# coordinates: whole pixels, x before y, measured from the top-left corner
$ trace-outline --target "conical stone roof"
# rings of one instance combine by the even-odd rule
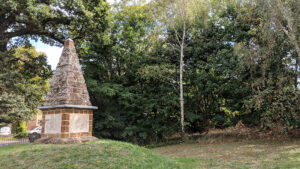
[[[73,41],[69,39],[65,41],[63,51],[56,69],[56,71],[50,84],[50,88],[46,97],[44,105],[45,106],[72,105],[83,106],[91,106],[87,89],[79,61]]]

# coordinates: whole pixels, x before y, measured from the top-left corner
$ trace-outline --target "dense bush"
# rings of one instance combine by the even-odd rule
[[[26,122],[24,121],[20,121],[22,122],[17,122],[13,124],[12,131],[12,132],[14,136],[14,137],[19,138],[23,138],[28,136]]]
[[[184,52],[184,78],[185,124],[187,132],[203,132],[211,128],[225,128],[235,126],[239,121],[249,126],[259,126],[264,130],[271,130],[279,127],[284,131],[299,127],[299,96],[296,92],[295,83],[295,72],[291,67],[296,54],[293,46],[282,31],[263,27],[269,22],[263,12],[255,10],[256,6],[250,3],[241,7],[234,3],[225,4],[217,3],[204,6],[201,13],[195,14],[195,18],[187,32],[186,45]],[[157,23],[159,18],[154,14],[162,10],[156,3],[128,5],[125,1],[114,6],[111,17],[112,23],[108,28],[109,36],[104,36],[100,33],[86,45],[84,49],[79,52],[92,102],[99,107],[94,116],[94,132],[95,136],[130,141],[145,144],[162,141],[180,131],[179,83],[179,53],[176,47],[178,40],[177,33],[182,31],[181,27],[163,26]],[[217,11],[208,15],[206,8]],[[158,32],[159,28],[165,31]],[[158,10],[153,13],[152,9]],[[264,35],[269,34],[273,36]]]
[[[44,55],[36,52],[30,45],[30,38],[35,39],[39,36],[44,43],[54,44],[53,40],[61,42],[68,37],[73,37],[82,67],[92,103],[100,108],[94,114],[94,134],[99,137],[123,140],[144,144],[163,141],[181,130],[181,110],[179,95],[180,91],[179,86],[183,84],[184,125],[187,132],[203,132],[211,128],[218,128],[222,129],[234,126],[240,121],[248,127],[259,127],[263,130],[278,130],[285,132],[299,127],[300,99],[298,87],[300,56],[299,37],[300,9],[299,1],[263,0],[236,1],[232,0],[219,1],[215,0],[195,0],[177,1],[153,0],[149,2],[126,0],[116,2],[110,7],[104,0],[90,1],[77,0],[71,3],[50,2],[46,4],[39,1],[31,3],[20,3],[15,0],[0,4],[4,11],[0,16],[5,21],[0,23],[0,65],[4,69],[0,69],[0,125],[27,120],[35,113],[43,100],[43,96],[47,90],[47,80],[52,75]],[[20,136],[26,135],[21,127],[18,132]],[[10,41],[13,37],[18,37],[15,44]],[[183,69],[182,84],[179,77]],[[183,58],[183,65],[179,58]]]

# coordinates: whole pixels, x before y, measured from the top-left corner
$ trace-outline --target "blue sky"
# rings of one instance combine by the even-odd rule
[[[56,67],[57,65],[62,52],[62,47],[51,46],[43,43],[44,42],[39,41],[35,42],[36,41],[31,41],[31,44],[35,47],[38,52],[42,52],[46,53],[47,57],[47,61],[51,66],[52,70],[56,69]]]

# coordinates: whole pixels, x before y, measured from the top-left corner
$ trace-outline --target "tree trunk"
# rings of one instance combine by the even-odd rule
[[[181,13],[181,15],[183,22],[183,32],[180,45],[180,101],[181,119],[181,141],[184,142],[185,133],[184,124],[184,104],[183,87],[183,73],[184,59],[183,61],[184,55],[185,38],[186,32],[186,19],[187,21],[186,14],[186,6],[185,1],[182,1],[181,4],[183,5],[184,9]]]
[[[298,81],[297,83],[298,69],[298,60],[296,57],[295,70],[295,77],[294,82],[295,80],[294,84],[295,82],[295,88],[297,88],[297,85]]]
[[[184,107],[183,90],[183,63],[184,65],[183,60],[183,51],[184,47],[185,46],[181,45],[180,54],[180,101],[181,117],[181,138],[182,142],[184,141],[184,137],[185,133],[184,128]]]
[[[300,49],[297,43],[295,43],[296,53],[297,51],[296,65],[296,80],[295,84],[296,84],[295,86],[297,89],[298,85],[298,77],[300,74],[300,72],[298,70],[299,66],[300,54]]]

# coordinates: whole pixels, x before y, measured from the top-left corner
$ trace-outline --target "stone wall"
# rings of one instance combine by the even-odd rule
[[[97,107],[91,105],[88,92],[84,78],[74,44],[72,40],[69,39],[65,41],[63,51],[62,53],[54,75],[51,81],[49,90],[45,98],[45,102],[43,106],[38,108],[43,111],[42,122],[42,142],[48,142],[52,137],[52,142],[61,142],[63,139],[71,142],[79,138],[86,140],[87,136],[90,139],[95,139],[92,135],[93,109],[97,109]]]
[[[76,51],[73,41],[69,38],[65,43],[59,62],[57,66],[56,71],[50,83],[50,88],[46,96],[44,106],[65,105],[75,105],[90,106],[91,104],[89,99],[89,95],[87,89],[84,78]]]
[[[42,137],[53,137],[66,138],[73,137],[92,136],[93,112],[94,111],[89,109],[67,108],[55,108],[51,109],[45,109],[43,110]]]

